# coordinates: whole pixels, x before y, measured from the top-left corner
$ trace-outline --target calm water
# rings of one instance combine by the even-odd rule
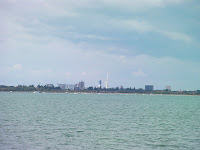
[[[157,149],[178,150],[200,150],[200,97],[194,96],[175,96],[153,95],[136,95],[92,94],[70,94],[18,93],[0,93],[0,149],[3,150],[17,149],[21,150],[30,149],[44,150],[48,149],[53,150],[57,149],[70,150],[119,150],[153,150]]]

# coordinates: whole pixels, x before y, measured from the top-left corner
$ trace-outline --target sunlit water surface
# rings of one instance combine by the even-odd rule
[[[0,93],[0,150],[8,150],[12,149],[25,150],[29,149],[44,150],[48,149],[52,150],[56,149],[63,150],[107,150],[111,149],[116,150],[153,150],[157,149],[178,150],[200,150],[200,97],[196,96],[142,95],[110,94],[84,94],[32,93]]]

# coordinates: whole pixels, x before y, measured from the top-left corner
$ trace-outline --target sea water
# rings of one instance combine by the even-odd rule
[[[56,150],[111,150],[153,150],[157,149],[178,150],[200,150],[200,96],[181,96],[159,95],[142,95],[120,94],[94,94],[40,93],[0,93],[0,150],[7,150],[15,149],[22,150]]]

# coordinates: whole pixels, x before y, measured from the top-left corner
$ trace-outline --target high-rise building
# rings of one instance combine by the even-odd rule
[[[81,90],[79,88],[79,84],[75,84],[74,90]]]
[[[80,83],[79,81],[78,88],[81,90],[85,88],[85,84],[82,80]]]
[[[145,90],[148,91],[153,91],[153,85],[145,85]]]
[[[66,84],[66,89],[70,90],[74,90],[75,86],[75,84]]]
[[[101,88],[101,81],[100,79],[98,86],[98,88]]]
[[[108,89],[108,74],[107,72],[107,77],[105,83],[105,88]]]

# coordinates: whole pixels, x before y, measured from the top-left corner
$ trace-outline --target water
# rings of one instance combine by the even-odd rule
[[[7,150],[13,149],[24,150],[28,149],[45,150],[53,150],[57,149],[62,150],[111,150],[153,150],[157,149],[178,150],[200,150],[200,97],[196,96],[177,96],[155,95],[142,95],[108,94],[81,94],[35,93],[0,93],[0,150]]]

